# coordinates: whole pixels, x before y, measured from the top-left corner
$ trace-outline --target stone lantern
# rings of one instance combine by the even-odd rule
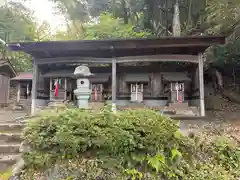
[[[95,75],[91,73],[89,68],[86,66],[79,66],[75,68],[74,75],[77,79],[77,89],[73,91],[76,96],[77,100],[77,104],[78,108],[84,109],[88,109],[88,101],[91,94],[90,84],[89,77]]]

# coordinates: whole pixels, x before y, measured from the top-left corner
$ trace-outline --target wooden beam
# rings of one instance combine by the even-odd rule
[[[98,64],[106,63],[110,63],[112,62],[111,58],[100,58],[84,57],[62,57],[58,58],[38,58],[36,61],[36,62],[38,65],[49,64],[54,64],[58,63],[62,64],[71,63],[69,64],[74,63],[100,63]]]
[[[165,43],[161,44],[155,43],[147,44],[139,43],[135,44],[131,43],[125,44],[121,44],[117,45],[117,50],[125,49],[129,50],[130,49],[146,49],[155,48],[153,49],[162,48],[176,48],[191,47],[195,47],[197,48],[202,47],[206,47],[206,48],[212,45],[219,45],[219,43],[215,43],[213,42],[209,45],[210,44],[205,42],[195,43],[196,42],[190,43],[185,43],[181,42],[183,43],[171,44],[172,43],[166,44],[168,43],[164,44]]]
[[[138,56],[133,56],[121,57],[117,58],[116,63],[136,62],[181,62],[198,63],[198,56],[190,55],[174,55],[170,54],[168,55],[158,55]],[[110,58],[104,58],[84,57],[62,57],[60,58],[44,58],[38,59],[37,58],[36,63],[40,65],[45,64],[53,64],[60,63],[64,64],[69,63],[100,63],[98,64],[105,63],[112,63],[112,59]]]
[[[198,63],[198,57],[193,55],[151,55],[149,56],[138,56],[122,57],[118,58],[117,62],[119,63],[134,62],[183,62]]]
[[[200,54],[198,55],[199,59],[199,82],[200,98],[200,116],[204,117],[205,115],[205,109],[204,94],[204,76],[203,67],[204,59],[203,54]]]

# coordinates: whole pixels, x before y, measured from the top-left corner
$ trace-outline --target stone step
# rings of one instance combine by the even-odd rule
[[[13,166],[15,163],[16,165],[17,159],[21,156],[19,155],[14,154],[12,155],[4,155],[0,156],[0,173],[3,172],[7,171],[7,170]]]
[[[6,155],[9,154],[15,154],[20,153],[19,150],[20,146],[20,142],[19,144],[8,143],[6,144],[0,144],[0,154]]]
[[[10,123],[4,124],[6,123],[0,123],[0,133],[11,132],[21,132],[25,125],[20,123]]]
[[[189,107],[188,103],[169,103],[169,108],[176,109],[182,109],[189,108]]]
[[[0,133],[0,144],[11,143],[20,143],[22,139],[21,138],[21,133]]]
[[[61,104],[59,105],[64,104],[67,102],[63,100],[51,100],[53,101],[49,101],[48,104],[49,105],[58,105]]]
[[[191,106],[190,108],[193,112],[193,113],[197,115],[195,116],[200,116],[199,109],[200,108]]]

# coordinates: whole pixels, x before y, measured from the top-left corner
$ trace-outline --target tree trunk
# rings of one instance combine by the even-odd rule
[[[128,12],[125,0],[122,0],[121,2],[122,8],[124,15],[123,14],[124,18],[123,16],[124,22],[124,24],[128,24],[128,20],[129,16],[128,18]]]
[[[187,29],[190,25],[192,28],[192,21],[191,23],[192,18],[191,13],[192,15],[192,0],[190,0],[189,3],[188,7],[188,11],[187,24]]]
[[[217,78],[218,88],[221,94],[225,97],[229,99],[230,101],[240,104],[240,98],[239,94],[232,92],[234,91],[228,90],[223,88],[223,80],[221,72],[220,72],[217,70],[215,70],[216,78]]]
[[[232,74],[233,76],[233,83],[235,87],[236,84],[236,74],[234,66],[233,68]]]
[[[219,89],[222,89],[223,87],[223,80],[222,75],[216,68],[215,72],[217,80],[217,82]]]
[[[181,30],[180,17],[180,13],[178,0],[176,0],[176,4],[174,6],[173,22],[173,36],[181,36]]]

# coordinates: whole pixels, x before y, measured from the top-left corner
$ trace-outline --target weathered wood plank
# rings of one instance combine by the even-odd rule
[[[118,57],[116,61],[118,63],[137,62],[183,62],[198,63],[198,57],[193,55],[172,55],[168,54],[170,55],[158,55],[138,56],[132,56],[122,57]],[[63,57],[59,58],[42,58],[36,59],[36,63],[40,65],[43,64],[48,64],[63,63],[61,64],[70,63],[112,63],[112,58],[103,58],[85,57]]]

